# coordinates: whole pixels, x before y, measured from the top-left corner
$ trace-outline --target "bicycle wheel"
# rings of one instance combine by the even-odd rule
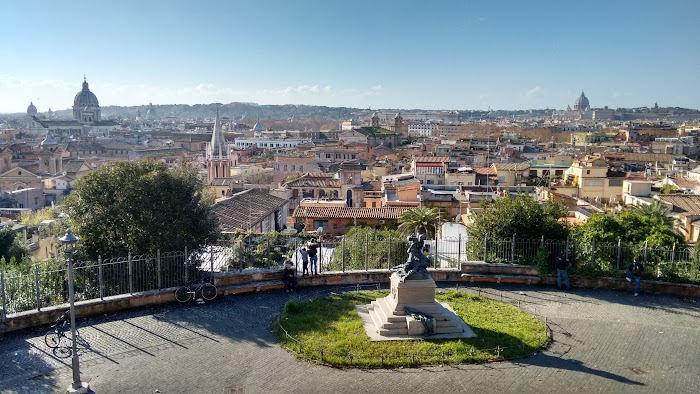
[[[48,331],[44,338],[45,342],[48,347],[53,349],[57,348],[60,344],[61,339],[61,335],[55,330]]]
[[[202,298],[205,300],[213,300],[217,295],[217,288],[213,285],[208,283],[204,283],[206,284],[203,284],[201,290]]]
[[[183,303],[189,301],[193,295],[188,287],[179,287],[175,292],[175,296],[176,300]]]

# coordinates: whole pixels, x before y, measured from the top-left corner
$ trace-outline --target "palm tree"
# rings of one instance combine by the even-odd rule
[[[645,216],[651,218],[655,218],[670,228],[672,228],[673,223],[674,219],[670,215],[671,209],[665,204],[658,200],[652,200],[650,205],[645,204],[641,204],[635,205],[629,208],[629,212],[637,214],[641,216]]]
[[[436,227],[443,222],[445,222],[446,216],[439,208],[430,208],[425,207],[406,210],[399,219],[399,229],[405,231],[416,234],[424,234],[427,239],[434,239],[436,232]]]

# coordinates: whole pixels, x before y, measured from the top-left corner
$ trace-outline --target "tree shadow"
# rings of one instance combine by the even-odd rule
[[[0,359],[2,363],[0,370],[0,391],[5,392],[30,393],[55,393],[58,387],[59,376],[70,376],[71,365],[58,357],[54,356],[51,350],[43,344],[43,335],[39,338],[31,338],[37,334],[33,329],[28,332],[12,332],[0,337]]]
[[[589,374],[610,380],[625,384],[644,386],[645,384],[608,371],[601,370],[586,366],[582,361],[571,359],[566,359],[544,353],[539,353],[538,355],[517,361],[520,364],[534,366],[545,368],[563,369],[573,371]]]

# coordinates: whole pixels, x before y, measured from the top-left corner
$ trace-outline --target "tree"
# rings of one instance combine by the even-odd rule
[[[197,172],[186,160],[178,160],[174,169],[170,172],[164,163],[150,161],[114,163],[100,168],[77,181],[74,191],[65,199],[65,211],[69,216],[72,228],[81,239],[81,251],[88,257],[94,258],[100,255],[109,257],[124,256],[130,251],[134,254],[153,253],[157,250],[171,251],[197,247],[207,241],[216,241],[218,223],[212,212],[213,196],[205,193],[204,184]]]
[[[566,216],[568,210],[563,205],[549,201],[542,205],[533,198],[525,194],[519,194],[515,196],[508,195],[493,202],[488,202],[483,205],[483,209],[477,213],[473,223],[467,227],[469,236],[478,240],[487,237],[491,239],[503,239],[512,237],[538,239],[543,236],[547,239],[566,239],[567,229],[564,224],[560,223],[559,219]]]
[[[22,261],[24,257],[28,255],[28,250],[20,242],[17,238],[17,234],[11,229],[7,227],[2,227],[0,230],[0,259],[4,259],[6,264],[17,264]],[[2,269],[5,265],[4,263]]]
[[[651,220],[665,224],[667,227],[672,228],[673,223],[673,219],[670,215],[671,209],[660,201],[658,200],[652,200],[650,204],[640,204],[631,206],[628,211],[643,217],[647,217]]]
[[[446,214],[438,208],[431,208],[425,207],[407,210],[400,216],[398,229],[400,230],[415,234],[424,234],[427,239],[434,239],[436,232],[436,227],[446,221]]]

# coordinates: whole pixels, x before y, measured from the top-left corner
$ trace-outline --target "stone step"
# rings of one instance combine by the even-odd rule
[[[502,275],[486,274],[464,273],[460,275],[463,281],[467,281],[471,283],[498,283],[521,284],[539,284],[541,281],[541,277],[534,275]]]
[[[391,322],[385,321],[379,311],[381,309],[372,307],[374,308],[368,308],[369,314],[375,327],[379,329],[406,329],[407,325],[404,318],[404,321]]]
[[[379,328],[378,331],[379,335],[385,336],[400,335],[406,335],[409,333],[408,332],[407,328],[388,329],[384,328]]]
[[[394,313],[390,306],[384,298],[381,298],[374,301],[372,301],[372,305],[376,307],[379,310],[377,311],[383,322],[399,323],[404,322],[405,324],[405,316],[398,315]]]

